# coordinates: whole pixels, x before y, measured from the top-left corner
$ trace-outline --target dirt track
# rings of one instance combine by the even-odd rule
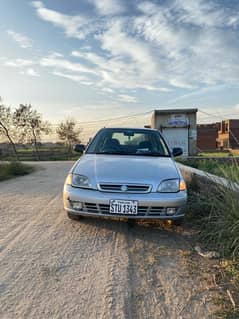
[[[206,262],[199,256],[191,256],[190,238],[171,227],[163,227],[159,224],[137,223],[131,225],[123,221],[86,218],[80,222],[69,220],[62,208],[61,192],[65,176],[72,163],[68,162],[51,162],[37,164],[40,168],[32,175],[0,183],[0,319],[23,318],[73,318],[114,319],[118,318],[167,319],[199,319],[213,318],[212,313],[215,309],[213,302],[216,293],[213,286]]]

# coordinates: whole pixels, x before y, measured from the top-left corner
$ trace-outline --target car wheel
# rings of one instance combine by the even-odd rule
[[[80,215],[76,215],[69,212],[67,212],[68,218],[69,218],[73,220],[79,220],[84,217]]]
[[[174,220],[171,221],[172,225],[179,226],[181,226],[183,224],[184,220],[184,218],[180,218],[182,219]]]

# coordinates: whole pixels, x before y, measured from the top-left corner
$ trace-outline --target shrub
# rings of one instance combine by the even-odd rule
[[[195,190],[189,185],[189,200],[188,209],[193,215],[193,219],[197,225],[200,225],[201,237],[210,245],[212,245],[218,249],[225,256],[230,256],[239,257],[239,189],[235,190],[235,183],[239,185],[239,168],[236,162],[230,166],[220,168],[220,175],[228,180],[228,186],[220,184],[215,184],[211,181],[207,181],[208,184]]]
[[[0,165],[0,181],[11,178],[11,177],[16,176],[20,176],[28,174],[32,172],[33,172],[34,168],[32,166],[24,164],[20,162],[9,162],[11,163],[1,164]]]
[[[212,174],[227,178],[229,178],[232,180],[237,181],[239,177],[239,163],[237,159],[233,159],[222,161],[224,162],[214,159],[209,159],[203,158],[205,159],[180,159],[179,162],[182,162],[181,163],[198,169]]]

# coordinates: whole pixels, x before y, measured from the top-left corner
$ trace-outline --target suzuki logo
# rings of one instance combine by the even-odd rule
[[[126,190],[127,192],[128,188],[126,185],[122,185],[121,187],[121,191],[125,192]]]

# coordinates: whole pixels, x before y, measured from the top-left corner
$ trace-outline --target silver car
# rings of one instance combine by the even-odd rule
[[[175,162],[173,157],[183,154],[181,148],[174,148],[171,152],[159,131],[151,129],[119,128],[104,128],[99,131],[85,150],[82,144],[76,145],[75,150],[85,154],[75,163],[65,181],[63,198],[64,200],[64,207],[68,214],[69,218],[76,219],[85,215],[90,216],[119,217],[147,219],[156,219],[173,220],[178,223],[184,218],[184,208],[187,198],[186,186],[181,174]]]

